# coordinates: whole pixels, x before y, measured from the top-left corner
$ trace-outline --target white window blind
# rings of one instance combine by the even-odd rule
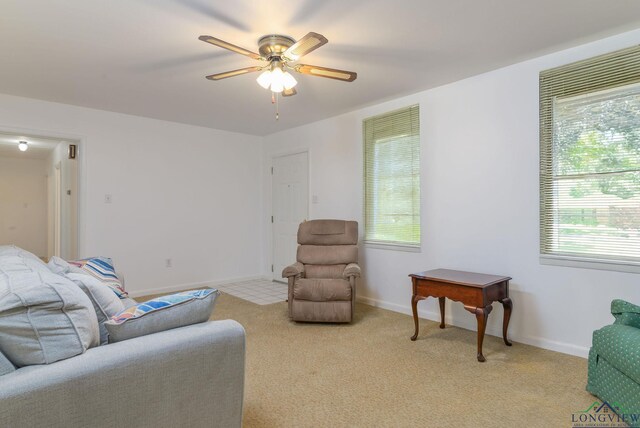
[[[419,106],[415,105],[378,116],[368,118],[363,121],[364,151],[364,175],[365,243],[384,244],[419,247],[421,238],[420,225],[420,165]]]
[[[566,66],[542,72],[540,76],[540,128],[541,162],[540,188],[541,204],[540,228],[541,234],[541,253],[545,255],[637,265],[640,261],[640,48],[634,47]]]

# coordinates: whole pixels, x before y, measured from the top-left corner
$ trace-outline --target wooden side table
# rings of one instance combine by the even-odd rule
[[[436,269],[409,275],[412,279],[413,294],[411,303],[415,327],[415,333],[411,338],[412,342],[416,340],[419,332],[419,322],[417,312],[417,302],[428,297],[437,297],[439,301],[441,320],[440,328],[445,328],[445,298],[463,303],[466,310],[476,315],[478,328],[477,333],[477,358],[479,362],[484,362],[485,358],[482,353],[482,347],[488,316],[492,309],[492,302],[497,301],[502,303],[504,309],[503,326],[503,342],[508,346],[513,345],[507,338],[507,331],[512,309],[512,302],[509,296],[509,281],[513,278],[507,277],[444,269]]]

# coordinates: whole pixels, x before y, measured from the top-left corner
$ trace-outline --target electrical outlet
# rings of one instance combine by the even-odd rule
[[[105,194],[104,199],[104,203],[107,204],[111,204],[112,202],[112,195],[110,194]]]
[[[167,258],[165,261],[165,265],[167,268],[171,268],[172,266],[172,260],[171,258]]]

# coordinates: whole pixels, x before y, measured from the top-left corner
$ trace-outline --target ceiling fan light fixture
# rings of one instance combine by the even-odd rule
[[[268,89],[271,85],[273,78],[272,80],[272,75],[270,70],[267,70],[262,73],[259,76],[256,80],[259,85],[265,89]]]
[[[273,80],[274,81],[278,81],[282,79],[283,71],[278,64],[275,64],[271,72]]]
[[[18,144],[18,146],[19,150],[23,152],[27,150],[28,148],[28,143],[25,141],[20,141]]]
[[[280,93],[284,90],[284,86],[282,81],[281,79],[275,80],[275,78],[271,85],[271,91],[276,93]]]
[[[286,90],[289,90],[293,88],[297,85],[297,80],[288,72],[284,72],[283,77],[283,85]]]
[[[278,93],[291,89],[297,85],[296,79],[288,72],[284,72],[278,64],[274,64],[271,70],[267,70],[260,74],[260,75],[256,80],[259,85],[264,88],[269,89],[273,92]]]

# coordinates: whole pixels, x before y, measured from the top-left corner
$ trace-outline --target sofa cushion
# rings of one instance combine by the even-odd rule
[[[212,289],[203,289],[183,292],[156,298],[133,306],[117,314],[104,324],[109,334],[109,342],[117,342],[162,331],[207,321],[210,317],[214,307],[216,299],[219,294],[218,290]]]
[[[593,337],[593,348],[599,355],[605,359],[614,367],[638,383],[640,383],[640,329],[633,327],[624,325],[613,324],[604,327],[594,332]]]
[[[0,376],[7,374],[11,372],[15,371],[15,367],[0,351]]]
[[[83,353],[88,348],[99,344],[99,332],[97,320],[90,299],[69,279],[49,272],[29,271],[27,262],[21,264],[12,257],[0,257],[0,350],[17,367],[36,364],[47,364]]]
[[[112,289],[96,278],[88,274],[69,272],[65,276],[72,280],[87,296],[91,300],[97,319],[100,332],[100,345],[108,344],[108,332],[104,324],[107,321],[113,316],[119,313],[125,309],[124,300],[119,298],[112,290]]]
[[[101,281],[106,285],[110,287],[113,292],[120,298],[124,298],[128,296],[120,279],[115,271],[112,260],[106,257],[93,257],[74,261],[69,261],[69,264],[83,270],[86,273]]]
[[[293,294],[295,300],[302,300],[318,302],[333,301],[351,301],[351,287],[348,281],[341,279],[327,279],[305,278],[299,278],[294,285]]]

